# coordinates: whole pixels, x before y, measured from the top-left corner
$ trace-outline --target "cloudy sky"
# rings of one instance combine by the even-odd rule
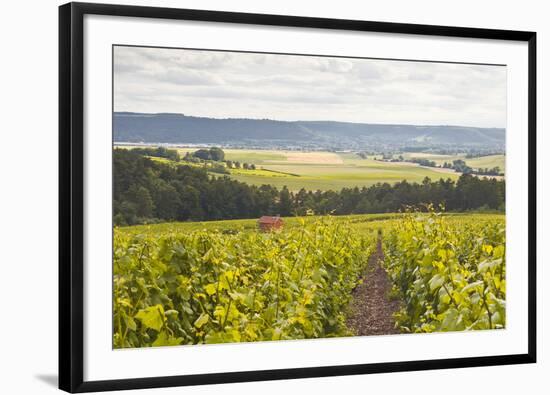
[[[329,120],[354,122],[455,125],[489,127],[506,127],[506,68],[501,66],[486,66],[417,62],[243,53],[193,50],[120,47],[115,47],[114,64],[114,110],[151,113],[164,112],[182,113],[188,115],[221,118],[264,118],[282,120]]]

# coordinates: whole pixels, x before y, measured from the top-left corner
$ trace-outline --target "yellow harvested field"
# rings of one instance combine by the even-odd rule
[[[453,174],[463,174],[461,173],[456,173],[454,169],[442,168],[433,167],[429,167],[421,166],[427,169],[430,169],[436,172],[442,173]],[[475,175],[476,177],[486,179],[490,179],[503,180],[505,176],[489,175]]]
[[[442,173],[453,174],[457,174],[454,169],[445,168],[431,167],[422,166],[422,167],[430,169],[436,172]]]
[[[338,154],[331,152],[309,152],[287,151],[281,151],[286,157],[288,163],[318,164],[343,164],[343,160]]]

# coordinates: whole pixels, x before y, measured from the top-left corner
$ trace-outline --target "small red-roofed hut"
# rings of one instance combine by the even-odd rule
[[[278,216],[262,216],[258,221],[258,225],[260,230],[263,232],[267,232],[280,229],[283,227],[283,219]]]

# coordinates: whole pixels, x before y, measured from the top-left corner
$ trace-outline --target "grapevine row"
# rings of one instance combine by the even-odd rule
[[[314,338],[351,335],[345,325],[344,312],[374,244],[372,238],[360,236],[346,223],[326,217],[313,222],[301,220],[301,225],[279,233],[239,232],[234,233],[200,230],[189,232],[175,232],[159,236],[129,235],[115,229],[114,246],[114,344],[116,348],[228,342]]]
[[[393,283],[393,290],[397,297],[402,300],[402,307],[396,316],[397,324],[403,332],[425,332],[504,328],[506,320],[505,309],[506,278],[505,261],[505,224],[500,220],[478,222],[474,221],[457,222],[433,211],[428,215],[409,213],[385,232],[384,243],[386,269]]]

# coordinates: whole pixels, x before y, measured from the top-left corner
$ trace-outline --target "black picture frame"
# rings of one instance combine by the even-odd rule
[[[69,392],[84,392],[256,381],[393,372],[531,363],[536,362],[536,168],[536,33],[532,32],[362,21],[228,12],[84,3],[69,3],[59,7],[59,388]],[[83,163],[84,140],[83,135],[83,49],[84,43],[83,18],[87,14],[245,24],[291,27],[298,27],[423,35],[528,42],[528,237],[528,352],[523,354],[445,359],[272,370],[250,371],[97,381],[84,381],[83,319],[84,315],[83,292],[84,281],[83,262],[83,236],[84,232],[83,201],[84,168]]]

